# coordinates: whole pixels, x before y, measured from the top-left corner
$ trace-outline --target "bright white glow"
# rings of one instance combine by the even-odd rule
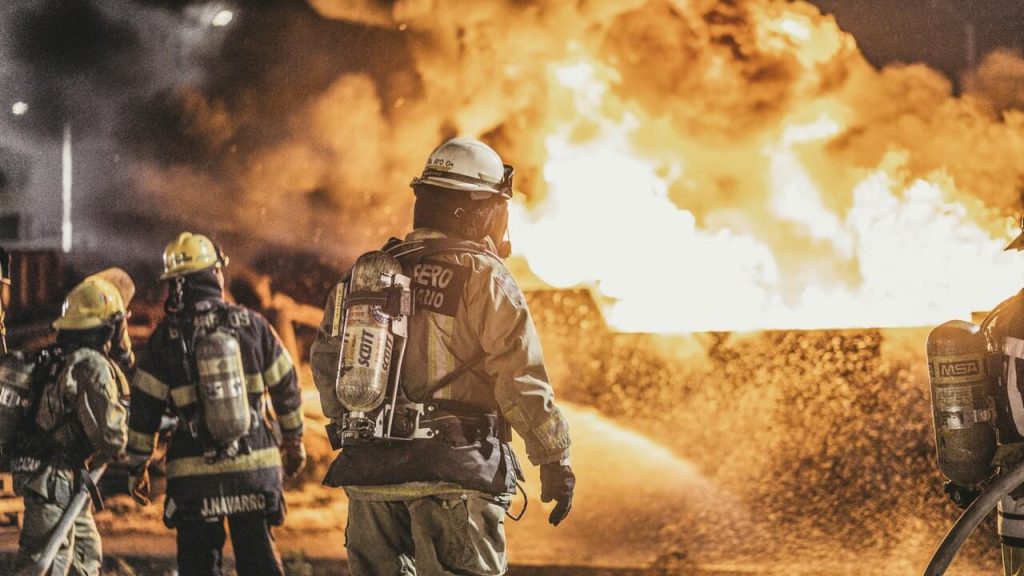
[[[29,108],[28,104],[22,101],[18,101],[13,104],[12,109],[12,113],[15,115],[22,115],[26,113]]]
[[[794,145],[825,140],[839,133],[842,126],[823,113],[815,122],[807,124],[792,124],[785,128],[780,143],[766,147],[764,152],[770,159],[770,169],[773,209],[774,214],[784,220],[804,225],[811,236],[817,239],[830,240],[841,253],[848,257],[853,256],[852,240],[846,232],[838,216],[826,207],[820,190],[808,173],[795,149]]]
[[[233,11],[224,9],[217,12],[212,19],[211,24],[217,27],[222,27],[228,25],[233,19]]]
[[[71,218],[72,202],[72,136],[70,123],[66,123],[64,128],[62,158],[62,198],[63,202],[62,219],[62,248],[65,253],[70,252],[72,248],[72,222]]]
[[[812,33],[808,19],[804,18],[798,18],[794,16],[784,18],[778,22],[779,29],[794,39],[802,41],[807,41],[811,39]]]

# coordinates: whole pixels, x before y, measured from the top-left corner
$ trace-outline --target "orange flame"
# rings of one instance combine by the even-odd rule
[[[824,151],[830,140],[843,132],[844,106],[824,96],[805,102],[766,137],[728,149],[736,170],[766,170],[767,202],[759,204],[748,199],[725,198],[700,220],[688,206],[687,190],[699,185],[702,162],[718,152],[701,150],[663,118],[651,117],[621,94],[618,73],[576,47],[573,58],[550,66],[550,116],[544,141],[546,197],[536,205],[516,204],[512,215],[517,251],[545,284],[555,287],[588,286],[597,295],[609,323],[620,330],[669,332],[782,328],[927,326],[989,308],[1019,288],[1022,279],[1011,258],[1000,251],[1011,236],[1010,224],[961,192],[956,182],[940,171],[918,180],[907,176],[907,152],[894,149],[874,168],[849,181],[822,179],[822,165],[811,171],[810,160],[827,162]],[[838,28],[814,28],[809,20],[794,16],[771,21],[767,43],[794,50],[800,62],[809,67],[837,52],[844,39]]]

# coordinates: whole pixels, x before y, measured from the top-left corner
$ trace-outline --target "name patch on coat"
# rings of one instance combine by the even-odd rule
[[[417,309],[427,310],[448,316],[455,316],[467,282],[470,271],[466,268],[453,263],[429,260],[425,260],[414,266],[412,278],[414,286],[414,296]]]
[[[249,494],[227,495],[203,498],[200,513],[203,518],[213,518],[242,513],[266,511],[267,503],[266,496],[261,493]]]

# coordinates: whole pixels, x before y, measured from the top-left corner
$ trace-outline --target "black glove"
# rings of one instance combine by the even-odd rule
[[[549,522],[555,526],[559,525],[567,516],[571,510],[575,483],[575,476],[570,465],[562,465],[558,462],[540,465],[541,483],[542,488],[541,495],[542,502],[549,502],[553,500],[557,502],[549,517]]]
[[[952,502],[962,509],[967,508],[981,493],[979,490],[962,486],[954,483],[952,481],[948,481],[944,484],[943,489]]]
[[[307,457],[301,436],[288,436],[283,439],[280,447],[283,469],[286,478],[291,479],[297,476],[305,466]]]

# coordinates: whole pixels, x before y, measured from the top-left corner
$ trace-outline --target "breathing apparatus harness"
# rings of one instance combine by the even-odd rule
[[[413,402],[406,397],[400,381],[404,348],[398,345],[398,360],[390,366],[387,402],[382,407],[378,420],[383,420],[383,426],[377,426],[378,430],[365,429],[366,434],[343,434],[340,426],[329,426],[329,434],[334,448],[380,440],[406,440],[435,438],[442,430],[428,424],[439,420],[457,418],[480,430],[490,430],[500,441],[507,442],[511,439],[511,429],[500,415],[488,413],[460,402],[448,400],[432,400]],[[415,306],[410,289],[395,282],[381,291],[350,291],[351,275],[344,280],[345,291],[339,293],[342,306],[335,311],[343,315],[354,306],[378,305],[384,314],[391,317],[415,315]],[[425,257],[448,253],[470,253],[493,258],[494,254],[481,244],[457,239],[433,239],[407,242],[392,238],[383,248],[384,252],[398,259],[406,269]],[[484,359],[484,353],[480,351],[436,383],[424,394],[427,398],[476,367]],[[399,336],[404,338],[407,334],[403,331]]]
[[[257,412],[248,405],[248,392],[240,359],[226,358],[226,372],[215,376],[227,376],[230,381],[208,382],[197,358],[197,348],[210,341],[213,336],[219,337],[230,346],[238,347],[238,334],[229,318],[229,308],[222,302],[200,301],[194,307],[197,314],[217,318],[212,326],[200,326],[199,315],[188,314],[184,296],[185,280],[184,275],[172,278],[169,297],[164,305],[170,338],[177,342],[176,359],[180,373],[186,384],[196,391],[196,402],[184,407],[174,406],[179,418],[179,423],[202,448],[204,459],[209,463],[251,453],[252,449],[247,439],[252,426],[261,417],[266,418],[264,409]],[[231,438],[219,440],[211,427],[211,412],[218,401],[222,404],[218,408],[219,416],[226,405],[236,429]],[[212,385],[214,389],[212,400],[208,391]],[[265,422],[269,429],[273,430],[272,424]]]
[[[3,444],[0,455],[12,473],[35,474],[45,461],[73,471],[76,492],[82,487],[87,491],[97,512],[104,509],[100,492],[86,468],[90,447],[75,410],[63,410],[50,430],[44,430],[37,421],[42,399],[48,386],[57,386],[60,375],[65,368],[72,350],[58,343],[29,355],[13,354],[6,357],[4,366],[0,367],[0,413]],[[7,362],[19,362],[20,366],[12,366]],[[16,392],[13,384],[19,385]]]
[[[351,290],[353,274],[349,274],[339,288],[335,311],[335,335],[341,335],[349,325],[349,311],[358,306],[373,306],[391,320],[390,327],[394,336],[402,340],[397,344],[397,361],[387,365],[387,392],[384,402],[365,416],[346,413],[340,423],[327,424],[328,437],[333,449],[379,442],[399,442],[417,440],[432,440],[446,442],[455,447],[467,445],[493,437],[503,444],[511,442],[511,427],[500,412],[489,412],[472,405],[452,400],[430,399],[433,394],[479,366],[486,354],[480,350],[425,391],[423,401],[414,401],[406,396],[401,380],[407,324],[405,320],[416,313],[415,304],[408,277],[393,273],[382,290]],[[491,258],[499,257],[484,244],[453,238],[442,238],[408,241],[391,238],[381,250],[398,260],[403,270],[408,270],[427,257],[453,253],[468,253]],[[524,506],[519,514],[506,513],[517,522],[526,512],[528,498],[521,484],[525,478],[515,454],[509,449],[508,454],[517,489],[524,494]],[[340,362],[345,363],[344,344]],[[344,369],[339,368],[339,379]]]

